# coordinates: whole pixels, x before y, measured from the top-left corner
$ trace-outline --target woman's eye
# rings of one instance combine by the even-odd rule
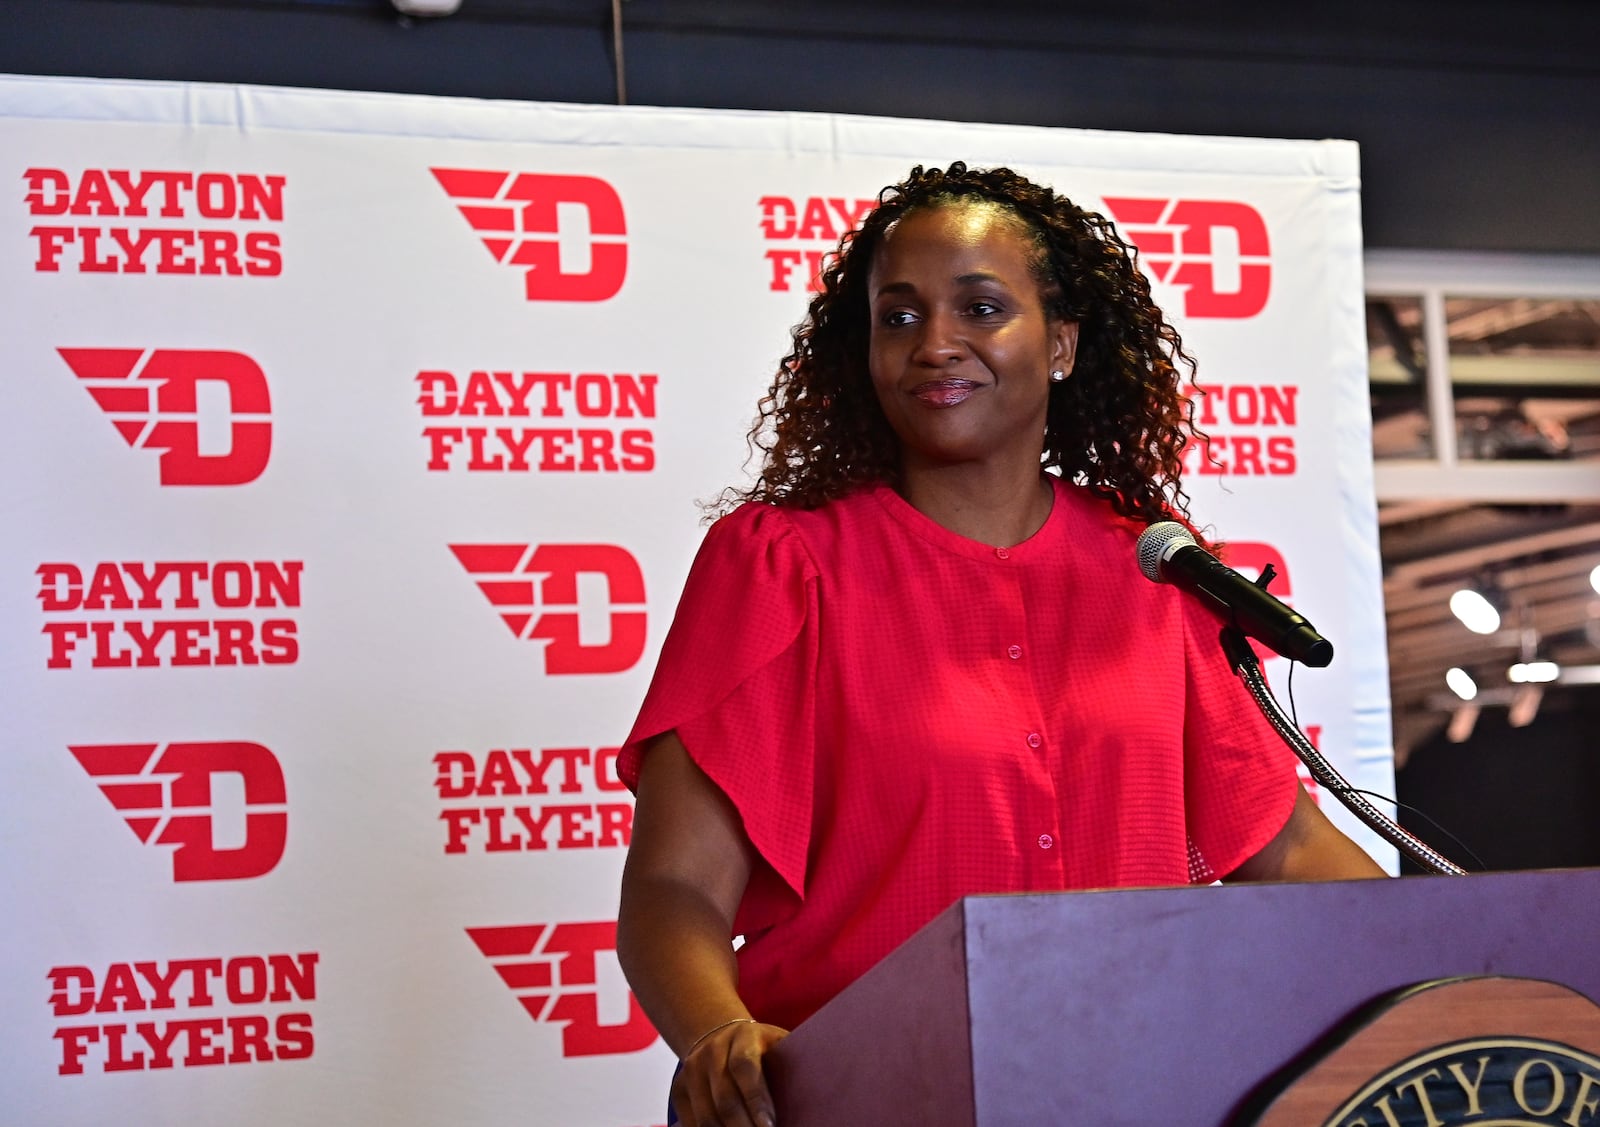
[[[888,326],[901,326],[911,323],[914,319],[913,314],[907,310],[901,309],[896,309],[886,312],[882,317],[882,323]]]
[[[972,314],[979,316],[987,316],[1000,312],[1000,307],[995,303],[988,301],[981,300],[973,302],[969,309]]]

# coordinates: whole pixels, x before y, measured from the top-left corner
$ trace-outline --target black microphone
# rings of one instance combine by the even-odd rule
[[[1175,520],[1152,524],[1138,537],[1137,550],[1140,569],[1150,581],[1171,584],[1209,599],[1225,618],[1245,634],[1285,657],[1317,669],[1331,664],[1334,648],[1307,620],[1271,594],[1227,566],[1197,544],[1187,528]]]

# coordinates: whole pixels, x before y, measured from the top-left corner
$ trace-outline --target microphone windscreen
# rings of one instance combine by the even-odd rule
[[[1164,582],[1161,572],[1161,563],[1169,548],[1176,544],[1196,544],[1194,537],[1184,525],[1176,521],[1163,521],[1149,525],[1139,537],[1136,545],[1139,567],[1146,578],[1154,582]]]

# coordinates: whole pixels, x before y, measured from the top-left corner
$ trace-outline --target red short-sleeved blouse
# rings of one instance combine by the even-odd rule
[[[754,873],[738,913],[740,993],[758,1019],[787,1027],[797,1024],[956,899],[968,894],[1179,884],[1226,874],[1264,846],[1287,821],[1298,788],[1293,760],[1226,665],[1216,638],[1221,622],[1197,600],[1139,575],[1134,546],[1138,530],[1085,490],[1054,480],[1055,499],[1047,524],[1029,540],[1004,550],[948,532],[881,485],[812,511],[747,504],[712,526],[694,563],[649,692],[618,763],[623,780],[636,784],[643,742],[674,728],[695,761],[735,804],[754,847],[770,867]]]

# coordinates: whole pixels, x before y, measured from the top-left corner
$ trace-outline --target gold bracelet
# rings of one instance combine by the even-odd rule
[[[680,1059],[685,1059],[709,1036],[731,1025],[741,1023],[757,1023],[755,1018],[745,1017],[740,1017],[723,1022],[707,1030],[694,1040]]]

